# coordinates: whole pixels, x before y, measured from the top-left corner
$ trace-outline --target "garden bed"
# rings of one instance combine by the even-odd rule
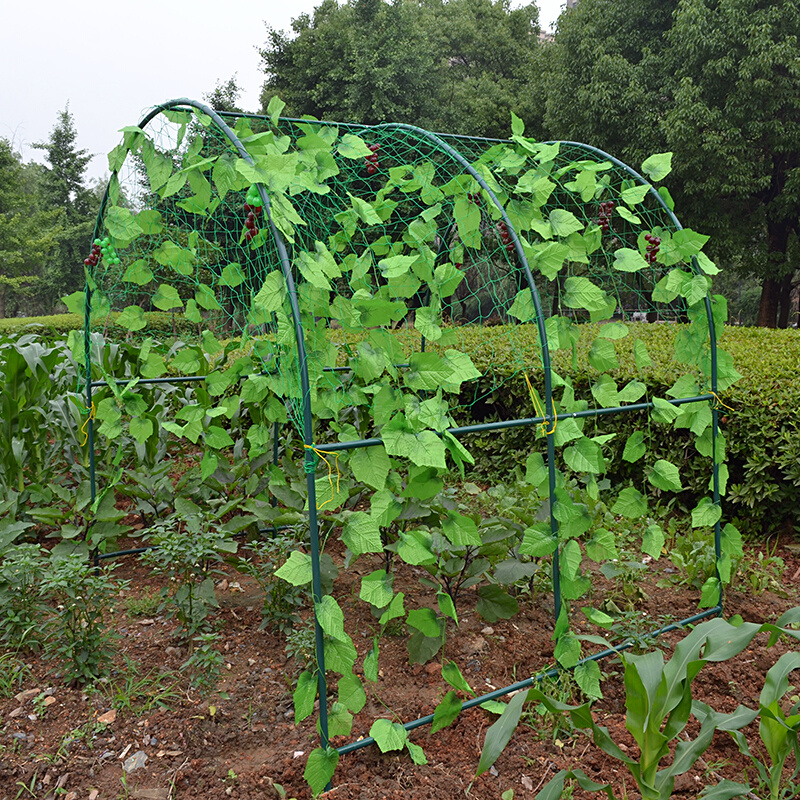
[[[193,689],[180,669],[188,653],[174,636],[175,624],[156,613],[157,593],[164,583],[135,558],[123,558],[114,569],[114,580],[129,580],[107,622],[119,635],[115,668],[109,679],[90,688],[68,688],[52,671],[53,664],[26,653],[22,670],[11,654],[0,665],[5,698],[0,701],[0,798],[45,797],[90,798],[275,798],[283,796],[272,784],[280,784],[288,797],[311,797],[303,775],[307,754],[318,745],[313,715],[296,726],[291,695],[302,664],[287,654],[284,634],[259,629],[263,596],[254,580],[227,567],[217,578],[219,647],[225,663],[214,691]],[[417,767],[406,754],[381,754],[374,745],[340,757],[330,798],[473,798],[532,797],[560,769],[579,765],[593,780],[611,783],[618,798],[636,786],[585,734],[570,729],[565,720],[529,707],[507,748],[489,771],[474,779],[486,731],[497,717],[479,708],[463,711],[452,725],[431,735],[427,726],[412,732],[410,739],[423,748],[429,764]],[[552,666],[553,597],[543,590],[519,594],[520,614],[489,625],[475,613],[476,595],[468,589],[459,597],[459,627],[450,626],[443,657],[454,660],[477,695],[508,685]],[[407,721],[431,713],[449,688],[440,675],[441,653],[428,665],[409,665],[404,624],[398,635],[383,638],[378,683],[364,681],[368,702],[355,719],[351,741],[367,735],[376,717]],[[679,574],[666,557],[649,562],[635,581],[610,581],[598,574],[588,603],[597,608],[611,596],[618,606],[631,603],[636,612],[626,616],[629,633],[637,634],[696,612],[699,590],[669,584]],[[769,650],[761,633],[747,650],[731,660],[706,666],[693,682],[693,695],[721,711],[731,711],[739,702],[754,708],[767,670],[789,646],[784,639]],[[724,614],[756,622],[771,621],[798,602],[797,581],[800,559],[781,546],[773,554],[785,559],[780,580],[786,599],[762,587],[772,581],[756,551],[748,550],[739,578],[727,594]],[[359,578],[382,565],[382,556],[366,556],[336,580],[335,594],[345,613],[345,627],[359,649],[358,674],[376,624],[366,604],[357,600]],[[702,761],[677,781],[674,796],[691,798],[721,777],[742,781],[745,763],[729,736],[718,732]],[[635,755],[636,745],[625,727],[620,660],[602,661],[604,697],[594,705],[595,720],[608,727],[615,741]],[[423,605],[426,601],[413,567],[399,563],[395,587]],[[573,683],[547,684],[547,691],[567,702],[578,702]],[[658,641],[669,651],[681,634],[669,633]],[[340,562],[344,552],[333,544],[333,561]],[[694,736],[698,726],[692,719],[686,732]],[[573,797],[589,797],[576,787]]]

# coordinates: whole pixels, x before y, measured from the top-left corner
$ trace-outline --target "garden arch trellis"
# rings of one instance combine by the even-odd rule
[[[309,545],[315,615],[322,743],[328,746],[325,638],[329,624],[317,614],[324,599],[320,575],[319,488],[330,482],[331,499],[336,498],[329,456],[383,447],[396,460],[417,446],[416,467],[438,473],[447,453],[459,466],[470,459],[457,440],[471,433],[541,426],[545,442],[555,616],[562,611],[562,574],[556,442],[558,427],[606,415],[699,405],[708,410],[713,484],[707,507],[720,508],[717,324],[704,273],[714,269],[701,253],[702,237],[683,231],[671,208],[669,195],[608,154],[581,143],[533,143],[518,129],[510,141],[435,134],[404,124],[365,126],[270,117],[217,113],[200,103],[182,98],[157,106],[134,127],[124,129],[124,142],[109,156],[112,176],[97,223],[98,252],[87,260],[85,383],[87,408],[93,408],[97,388],[131,383],[99,373],[93,325],[119,324],[134,333],[145,328],[148,301],[170,314],[175,329],[175,309],[199,330],[227,324],[253,340],[261,371],[231,376],[222,391],[241,378],[282,398],[289,422],[302,438],[308,497]],[[684,344],[691,375],[699,376],[697,388],[670,399],[638,402],[637,389],[605,392],[607,380],[593,396],[624,399],[590,408],[555,396],[550,342],[569,339],[575,319],[617,325],[595,355],[596,365],[613,364],[614,342],[634,304],[661,317],[689,316],[696,330]],[[468,326],[446,328],[443,317],[460,313],[476,324],[490,315],[501,317],[505,345],[522,366],[512,377],[530,379],[518,331],[535,327],[539,361],[529,395],[540,413],[522,418],[456,426],[443,404],[443,390],[459,399],[479,375],[465,347]],[[385,435],[363,436],[340,415],[369,406],[364,387],[376,397],[375,372],[394,397],[381,425]],[[137,376],[132,383],[209,383],[218,373],[175,375],[183,361],[166,377]],[[466,708],[534,684],[536,676],[462,704]],[[486,387],[472,393],[484,402],[510,379],[492,371]],[[90,415],[88,433],[94,499],[95,422]],[[712,512],[716,557],[721,558],[720,514]],[[670,628],[721,612],[720,574],[717,605]],[[596,460],[599,447],[586,444],[577,462]],[[426,401],[428,424],[408,421]],[[319,424],[327,417],[338,427],[339,442]],[[373,742],[368,737],[338,749],[342,754]],[[388,443],[390,413],[403,418]],[[277,462],[278,420],[272,421],[272,449]],[[658,247],[644,241],[647,230],[660,233]],[[655,181],[666,163],[663,158],[651,166]],[[407,333],[402,360],[394,340]],[[433,719],[426,717],[404,725],[408,731]],[[591,662],[615,651],[610,649],[577,663]]]

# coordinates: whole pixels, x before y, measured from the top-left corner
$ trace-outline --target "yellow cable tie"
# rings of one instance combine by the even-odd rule
[[[331,497],[320,505],[317,505],[317,510],[319,510],[327,504],[335,500],[336,496],[339,492],[341,474],[338,465],[339,454],[336,452],[335,461],[337,476],[336,488],[334,492],[332,476],[332,468],[327,458],[325,457],[324,452],[316,448],[312,445],[308,445],[304,444],[304,448],[312,450],[315,454],[325,462],[328,467],[329,473],[329,481],[331,488]]]
[[[88,428],[89,421],[95,419],[96,414],[96,410],[95,405],[92,399],[91,406],[88,416],[86,420],[83,424],[80,429],[81,435],[83,433],[84,439],[81,445],[82,447],[86,445],[89,437],[87,428]]]
[[[724,403],[714,391],[709,390],[710,394],[715,398],[716,404],[713,408],[719,409],[721,406],[735,413],[734,409]]]
[[[535,410],[538,415],[544,418],[546,417],[545,409],[541,407],[539,401],[526,372],[523,374],[528,387],[530,396]],[[542,430],[545,435],[551,435],[555,431],[557,424],[557,413],[554,407],[554,414],[555,416],[552,430],[548,431],[546,420],[541,423]]]

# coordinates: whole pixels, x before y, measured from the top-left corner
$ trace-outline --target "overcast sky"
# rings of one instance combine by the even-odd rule
[[[87,169],[91,179],[107,175],[106,153],[118,143],[120,127],[137,123],[145,110],[162,101],[180,97],[202,100],[202,96],[235,74],[243,90],[242,107],[256,110],[263,77],[256,48],[265,42],[265,24],[289,31],[291,19],[320,5],[320,0],[137,0],[128,3],[113,0],[8,0],[3,6],[0,30],[0,137],[9,139],[26,160],[42,160],[42,152],[31,149],[30,144],[47,139],[59,113],[68,102],[78,131],[78,146],[96,155]],[[541,28],[552,29],[565,0],[539,0]],[[513,7],[525,4],[515,0]]]

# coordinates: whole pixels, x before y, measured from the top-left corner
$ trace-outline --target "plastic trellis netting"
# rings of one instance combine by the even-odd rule
[[[586,418],[632,411],[693,430],[699,452],[711,458],[711,492],[694,511],[700,524],[713,528],[717,558],[722,558],[719,505],[721,448],[716,395],[736,378],[729,359],[715,347],[724,311],[706,293],[715,267],[701,251],[706,238],[679,226],[668,190],[653,187],[670,171],[670,154],[655,155],[642,166],[652,182],[596,148],[576,143],[538,143],[525,138],[518,119],[510,141],[433,134],[405,124],[366,126],[282,118],[216,113],[200,103],[179,99],[155,108],[139,125],[124,129],[124,142],[109,155],[111,178],[86,271],[86,407],[93,408],[95,390],[107,392],[88,428],[91,442],[125,416],[142,441],[159,433],[141,422],[145,411],[129,399],[147,382],[190,382],[221,402],[221,411],[199,420],[187,410],[170,430],[204,447],[204,474],[231,442],[217,418],[233,414],[225,398],[254,401],[263,409],[247,436],[251,452],[286,452],[298,439],[308,488],[309,554],[298,554],[284,574],[310,576],[315,606],[318,669],[310,682],[319,693],[323,753],[330,755],[325,661],[333,641],[343,645],[335,655],[336,671],[347,673],[349,642],[336,601],[321,592],[319,517],[342,508],[353,476],[374,491],[370,513],[353,512],[341,535],[354,558],[383,551],[382,529],[391,524],[393,496],[436,482],[448,469],[473,464],[468,433],[533,426],[542,445],[528,460],[528,477],[550,501],[550,519],[526,530],[521,552],[551,557],[560,666],[579,666],[604,654],[582,659],[568,624],[568,602],[579,596],[581,513],[564,493],[556,453],[593,487],[604,470],[602,442],[582,432]],[[686,322],[676,338],[675,357],[685,369],[667,398],[649,398],[641,381],[619,387],[611,375],[623,356],[643,367],[650,359],[631,322]],[[535,414],[480,424],[455,425],[508,389],[525,385]],[[143,340],[138,374],[118,378],[104,369],[103,343],[117,334]],[[586,358],[599,377],[583,397],[558,370],[577,361],[582,327],[602,322]],[[432,537],[420,529],[399,537],[412,563],[424,563]],[[677,467],[660,461],[650,473],[650,483],[667,491],[681,488]],[[703,592],[714,601],[697,619],[721,610],[720,574]],[[471,527],[454,515],[457,542],[471,542]],[[643,505],[643,494],[631,487],[624,499],[634,510]],[[403,486],[390,481],[397,464],[404,465]],[[492,695],[531,685],[535,677]],[[233,355],[221,342],[238,339]],[[343,752],[371,742],[371,738],[339,749]],[[171,336],[184,344],[160,347]]]

